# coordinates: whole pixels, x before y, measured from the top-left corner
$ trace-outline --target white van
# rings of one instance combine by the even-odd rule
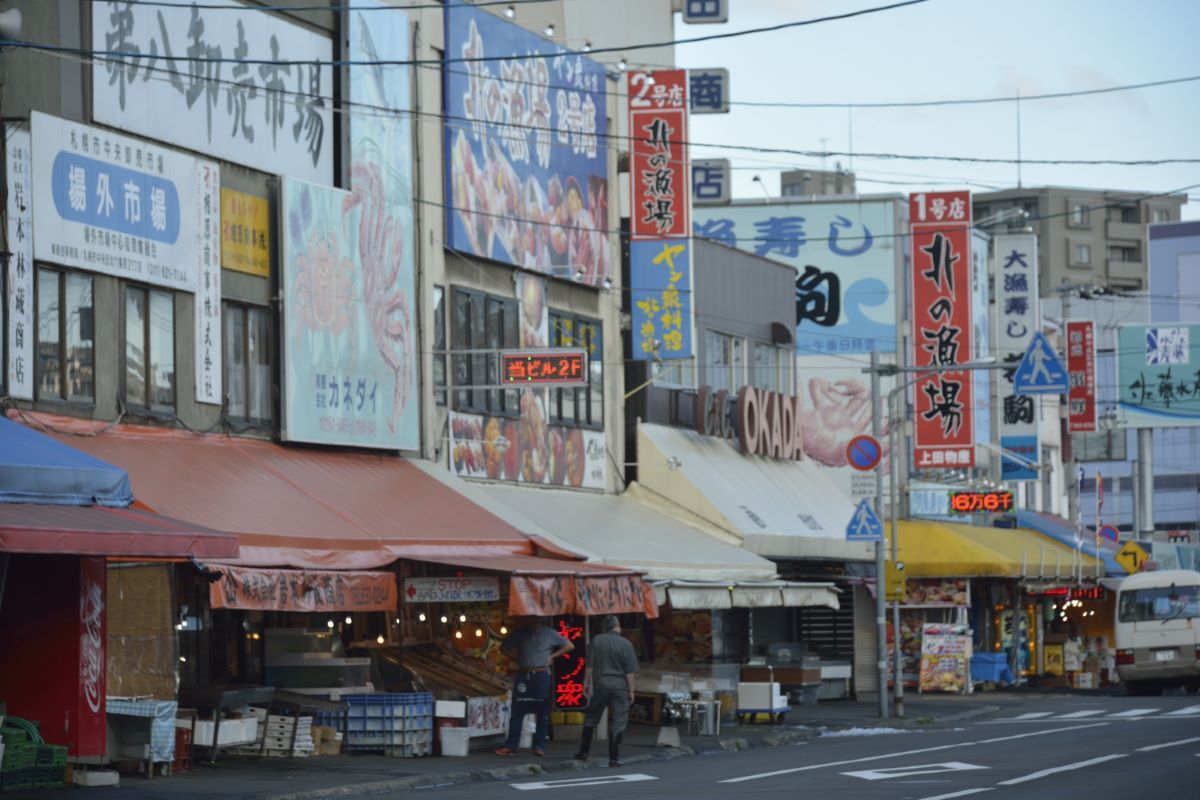
[[[1193,692],[1200,690],[1200,572],[1189,570],[1164,570],[1131,575],[1123,580],[1118,589],[1116,631],[1116,665],[1118,674],[1131,695],[1161,694],[1164,688],[1182,686]]]

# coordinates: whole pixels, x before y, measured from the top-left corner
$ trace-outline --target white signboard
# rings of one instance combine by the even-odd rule
[[[1040,329],[1041,318],[1038,291],[1037,239],[1035,235],[997,235],[994,240],[996,297],[998,326],[997,350],[999,358],[1010,367],[1001,371],[999,380],[1000,446],[1034,463],[1039,459],[1038,430],[1038,400],[1031,395],[1016,395],[1014,387],[1015,371],[1034,336]],[[1002,477],[1007,480],[1036,480],[1039,474],[1031,465],[1010,459],[1002,459]]]
[[[404,583],[404,602],[413,603],[467,602],[494,602],[500,599],[499,579],[495,577],[468,576],[449,578],[405,578]]]
[[[24,126],[5,125],[8,182],[6,243],[9,254],[7,277],[7,393],[14,398],[33,399],[33,339],[34,267],[32,214],[30,132]]]
[[[92,46],[95,51],[130,53],[130,57],[97,59],[92,69],[94,116],[96,121],[264,171],[331,185],[333,176],[331,97],[333,93],[332,40],[257,7],[243,12],[198,7],[187,0],[162,0],[155,4],[92,2]],[[242,7],[232,0],[209,0],[201,5]],[[230,63],[218,59],[242,59],[281,63]]]
[[[171,150],[93,127],[34,112],[32,118],[34,193],[34,254],[36,259],[194,293],[199,260],[198,213],[193,204],[197,195],[197,159]]]
[[[480,696],[467,698],[467,728],[471,737],[497,734],[507,732],[509,720],[510,706],[504,696]]]
[[[221,268],[220,259],[220,173],[217,164],[200,160],[197,164],[196,193],[196,206],[199,215],[198,234],[199,275],[195,300],[195,362],[196,402],[221,405],[222,379]]]

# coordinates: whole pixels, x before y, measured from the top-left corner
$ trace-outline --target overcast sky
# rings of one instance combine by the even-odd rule
[[[1200,2],[1192,0],[1020,0],[930,0],[924,4],[810,27],[676,47],[676,60],[682,68],[723,67],[730,69],[732,101],[873,102],[985,97],[1076,90],[1200,75]],[[698,143],[739,143],[804,150],[1017,158],[1017,111],[1015,103],[934,108],[827,110],[734,106],[728,115],[692,115],[690,139]],[[1023,159],[1131,159],[1200,157],[1200,81],[1089,97],[1022,102],[1019,115]],[[861,194],[967,186],[978,192],[1017,185],[1016,164],[995,165],[857,157],[852,158]],[[1160,192],[1200,183],[1200,164],[1153,166],[1025,165],[1020,169],[1023,186],[1058,185]],[[686,25],[677,17],[676,36],[681,38],[810,18],[884,4],[887,0],[730,0],[728,25]],[[727,157],[734,163],[734,197],[762,197],[751,176],[759,174],[773,196],[778,194],[780,167],[821,167],[821,158],[739,152],[694,146],[692,158]],[[1184,219],[1200,219],[1200,187],[1187,192],[1195,199],[1184,209]],[[851,157],[834,155],[825,164],[850,166]]]

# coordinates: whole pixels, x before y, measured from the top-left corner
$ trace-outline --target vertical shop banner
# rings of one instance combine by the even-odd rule
[[[80,558],[79,642],[79,699],[77,725],[74,735],[76,757],[103,755],[105,748],[107,665],[107,565],[104,558]]]
[[[932,366],[942,367],[968,362],[972,359],[971,266],[970,196],[968,192],[910,194],[912,333],[912,364],[917,367]],[[935,469],[973,467],[975,462],[975,441],[972,375],[967,371],[947,371],[920,378],[914,385],[914,460],[917,469]]]
[[[32,116],[34,195],[34,254],[36,259],[187,292],[195,292],[201,251],[196,208],[192,205],[197,197],[197,159],[176,151],[35,111]]]
[[[594,286],[613,274],[612,242],[608,234],[608,172],[606,74],[601,64],[565,49],[497,16],[457,0],[448,1],[445,13],[446,65],[445,72],[447,239],[451,249]]]
[[[992,352],[991,345],[990,305],[992,293],[988,259],[990,239],[987,233],[972,229],[971,267],[972,299],[971,313],[972,325],[972,360],[979,361],[989,358]],[[972,373],[974,398],[983,398],[984,402],[977,402],[974,409],[974,424],[976,447],[976,462],[987,462],[991,454],[984,445],[993,441],[991,391],[993,372],[989,370],[977,370]]]
[[[223,268],[265,278],[270,275],[270,241],[269,204],[266,198],[222,188],[220,192],[221,244],[221,264]]]
[[[161,0],[153,5],[115,1],[90,3],[93,51],[130,53],[130,58],[97,58],[91,70],[93,114],[97,122],[270,173],[293,176],[328,185],[333,184],[333,40],[281,16],[231,0]]]
[[[1066,325],[1067,345],[1067,365],[1069,388],[1067,399],[1068,407],[1068,433],[1093,433],[1097,430],[1095,321],[1083,321],[1068,321]],[[1200,380],[1200,376],[1193,376],[1196,380]]]
[[[629,112],[629,134],[631,138],[630,189],[631,236],[635,239],[646,237],[680,238],[688,236],[690,195],[687,154],[688,102],[687,70],[679,69],[629,73],[627,85]]]
[[[630,242],[633,358],[643,360],[660,358],[665,360],[689,358],[692,354],[693,309],[690,268],[690,240],[650,239]]]
[[[997,235],[994,241],[998,348],[997,355],[1006,366],[999,374],[1000,447],[1035,463],[1040,459],[1037,398],[1031,395],[1017,395],[1014,390],[1014,374],[1036,332],[1040,329],[1041,318],[1037,276],[1038,251],[1036,235]],[[1039,472],[1027,464],[1002,457],[1002,479],[1007,480],[1036,480]]]
[[[1170,324],[1162,325],[1124,325],[1117,329],[1117,367],[1118,421],[1124,427],[1194,427],[1200,425],[1200,325]]]
[[[217,164],[198,160],[196,168],[196,197],[199,268],[194,311],[195,331],[195,396],[198,403],[221,405],[223,376],[222,363],[222,349],[220,233],[220,172]]]
[[[352,193],[284,177],[281,188],[281,228],[283,235],[281,282],[283,305],[281,341],[284,358],[284,440],[398,450],[411,446],[402,400],[401,374],[397,369],[389,333],[393,324],[385,315],[387,297],[369,293],[370,282],[364,272],[381,265],[364,259],[363,249],[379,241],[361,234],[363,225],[374,225]]]
[[[796,348],[799,355],[890,353],[896,352],[896,276],[901,255],[896,220],[899,211],[896,200],[881,200],[850,203],[779,203],[694,208],[692,232],[695,237],[706,238],[795,267],[798,275],[796,283]]]
[[[4,310],[6,325],[6,391],[11,398],[33,400],[33,374],[34,368],[33,345],[34,262],[32,217],[33,205],[31,176],[32,168],[30,131],[23,125],[9,123],[4,126],[6,141],[6,157],[7,194],[5,243],[9,252],[7,268],[7,306]]]
[[[375,113],[349,115],[351,194],[342,209],[358,208],[357,243],[365,313],[370,339],[391,375],[388,426],[397,448],[416,451],[421,446],[417,378],[420,364],[416,347],[413,188],[412,104],[409,67],[404,64],[411,52],[408,14],[377,1],[370,5],[356,4],[346,13],[350,62],[389,62],[384,64],[353,64],[349,70],[350,100],[356,107],[376,109]],[[385,13],[371,10],[381,7],[389,8]]]

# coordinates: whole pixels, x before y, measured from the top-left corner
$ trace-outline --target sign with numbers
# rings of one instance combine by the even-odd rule
[[[588,386],[588,358],[586,349],[565,349],[510,351],[501,353],[501,383],[506,384],[551,384],[561,387]]]
[[[687,171],[688,95],[687,70],[680,70],[635,71],[628,74],[629,130],[632,139],[630,160],[631,200],[631,234],[633,238],[647,237],[680,238],[689,234],[689,176]]]

